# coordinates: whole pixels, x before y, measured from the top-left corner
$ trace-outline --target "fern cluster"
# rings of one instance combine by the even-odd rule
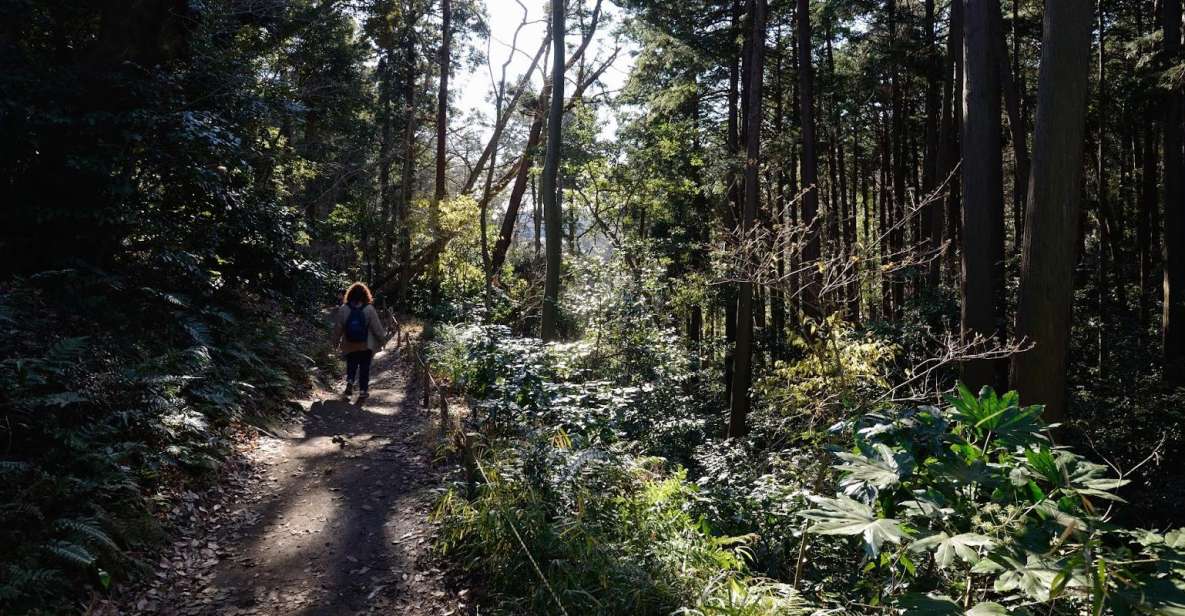
[[[215,472],[230,450],[229,429],[238,422],[276,412],[277,403],[306,383],[313,360],[304,354],[313,331],[295,329],[308,321],[275,299],[225,293],[209,286],[185,293],[136,284],[133,279],[89,270],[47,272],[15,284],[0,300],[0,546],[0,612],[59,611],[86,590],[104,591],[139,571],[135,557],[163,536],[149,497],[160,490]],[[276,320],[274,314],[289,314],[293,318]]]

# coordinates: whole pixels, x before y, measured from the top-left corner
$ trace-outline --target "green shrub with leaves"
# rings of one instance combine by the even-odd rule
[[[852,450],[838,453],[839,492],[833,497],[811,496],[813,507],[799,512],[813,535],[852,536],[862,551],[860,592],[867,605],[901,608],[908,613],[951,614],[1185,614],[1185,530],[1163,533],[1129,530],[1110,523],[1111,508],[1123,505],[1114,492],[1126,481],[1068,449],[1054,445],[1040,420],[1041,406],[1021,406],[1015,392],[1000,396],[986,387],[977,397],[961,385],[945,411],[930,407],[890,414],[873,414],[858,423]]]
[[[750,578],[745,563],[745,537],[715,537],[707,523],[687,513],[698,492],[682,470],[669,468],[660,458],[637,458],[608,450],[575,448],[564,432],[538,432],[527,439],[502,443],[479,457],[481,479],[472,498],[466,498],[464,485],[455,486],[440,501],[434,516],[442,525],[437,547],[445,556],[457,559],[466,570],[482,577],[499,614],[572,614],[720,614],[745,615],[802,613],[802,601],[787,585]]]
[[[162,491],[215,475],[231,448],[230,433],[240,422],[265,418],[281,411],[280,403],[306,385],[315,360],[304,353],[325,339],[312,314],[263,295],[247,296],[206,286],[184,292],[143,285],[144,280],[87,270],[60,270],[15,283],[0,300],[0,481],[0,613],[59,612],[79,593],[119,585],[142,569],[133,555],[150,551],[166,529],[159,528],[153,505]],[[316,278],[307,279],[310,288],[323,284]]]

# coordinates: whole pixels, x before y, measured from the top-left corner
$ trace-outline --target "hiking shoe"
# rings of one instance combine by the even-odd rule
[[[353,389],[353,383],[347,383],[344,391],[342,395],[347,398],[352,395]]]
[[[361,402],[368,399],[369,395],[368,391],[361,391],[358,397],[358,401]]]

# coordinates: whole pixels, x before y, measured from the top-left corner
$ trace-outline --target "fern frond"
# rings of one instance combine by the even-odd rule
[[[97,520],[86,518],[81,519],[64,519],[56,521],[53,526],[57,530],[71,533],[82,541],[97,547],[103,547],[112,552],[117,552],[121,549],[114,540],[99,524]]]
[[[58,540],[45,544],[44,549],[46,552],[67,564],[80,568],[89,568],[95,563],[96,557],[86,547],[66,541]]]

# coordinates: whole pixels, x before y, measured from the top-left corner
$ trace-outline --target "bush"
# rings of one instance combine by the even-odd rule
[[[324,338],[320,325],[267,297],[225,292],[186,294],[133,283],[132,279],[100,272],[64,270],[48,272],[9,287],[0,299],[0,409],[0,545],[0,611],[46,610],[52,614],[87,587],[101,591],[126,579],[140,570],[132,554],[149,549],[162,535],[151,504],[156,493],[214,474],[231,449],[230,432],[241,420],[274,415],[282,402],[307,385],[313,360],[302,352]]]
[[[442,524],[438,547],[445,556],[457,559],[468,572],[481,575],[500,613],[556,614],[561,603],[569,614],[689,614],[798,614],[802,602],[786,585],[749,578],[744,560],[746,538],[715,537],[707,523],[687,513],[698,492],[679,469],[668,469],[660,458],[640,458],[602,450],[573,448],[565,433],[557,432],[548,437],[543,433],[492,450],[480,462],[483,480],[474,498],[466,500],[462,486],[453,487],[441,500],[434,516]]]
[[[1185,529],[1164,534],[1120,528],[1110,522],[1110,510],[1123,502],[1113,492],[1126,482],[1064,447],[1054,446],[1042,430],[1040,406],[1021,407],[1015,392],[1000,396],[986,387],[977,397],[961,386],[948,411],[925,408],[869,417],[859,423],[852,451],[838,453],[839,494],[834,497],[811,496],[813,508],[800,512],[815,534],[859,537],[863,582],[858,588],[871,605],[890,605],[937,614],[961,614],[970,605],[974,614],[1079,613],[1185,613]]]

